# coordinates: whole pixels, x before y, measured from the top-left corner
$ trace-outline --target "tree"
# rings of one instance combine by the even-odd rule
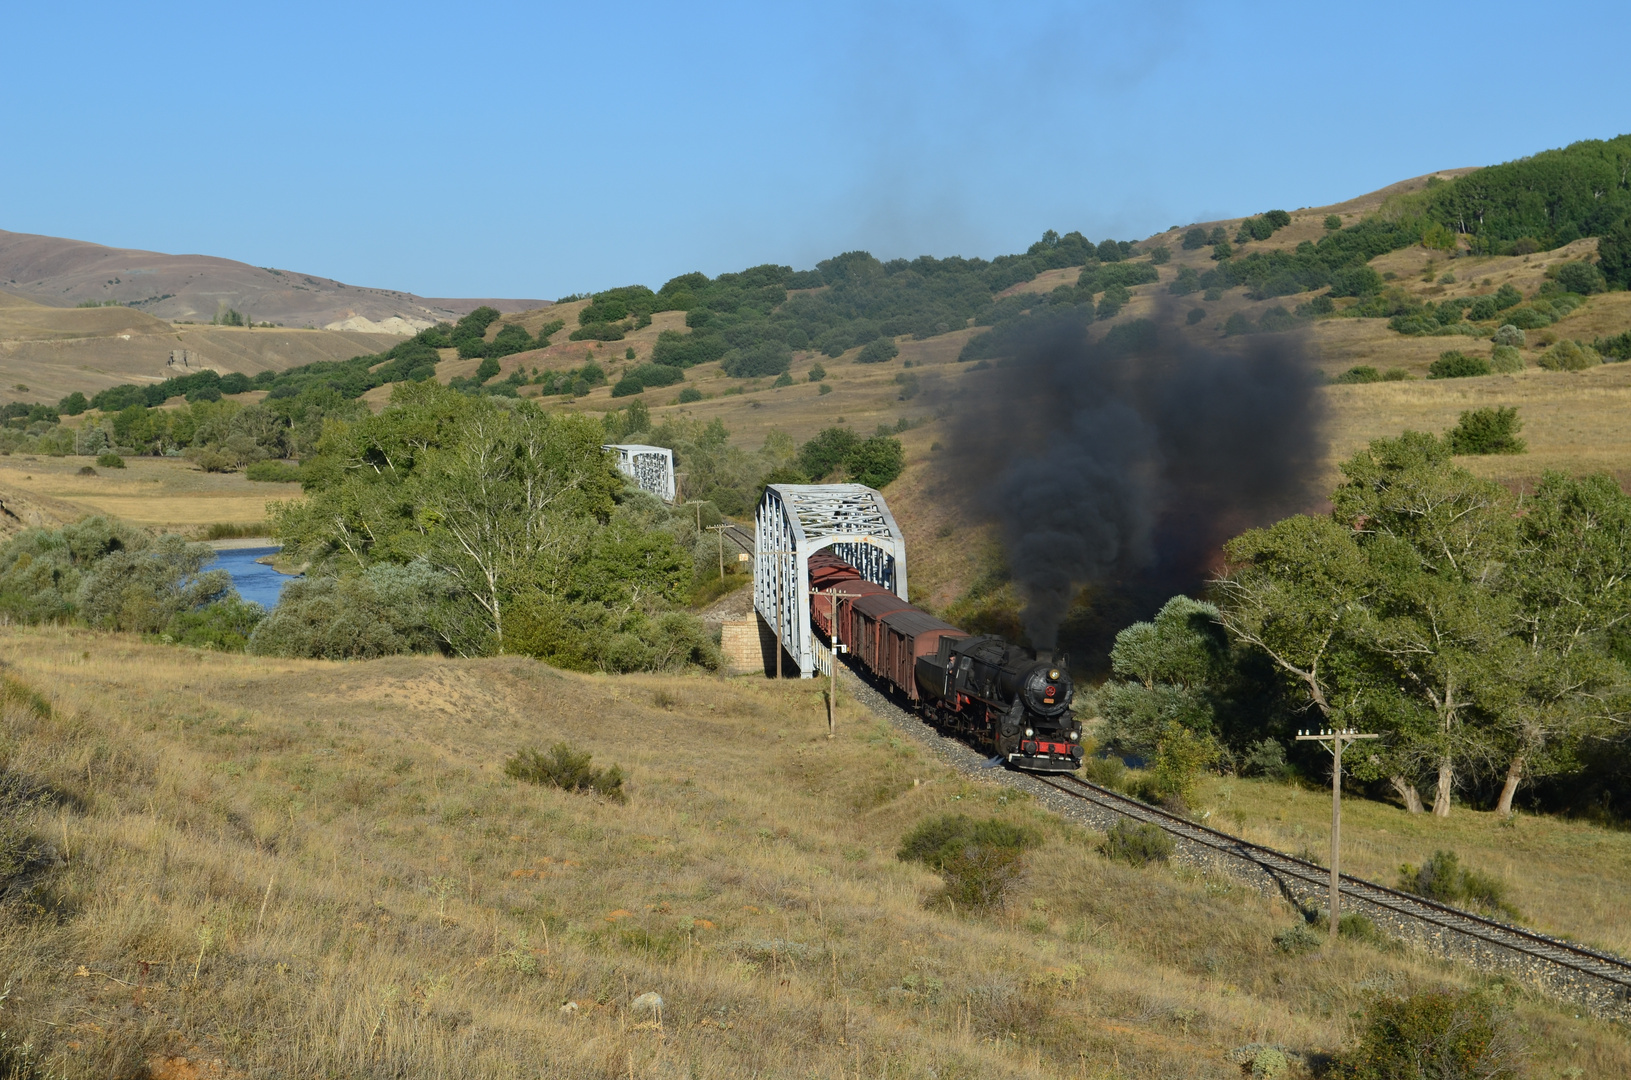
[[[1575,749],[1583,738],[1617,725],[1610,703],[1627,682],[1628,671],[1612,657],[1612,636],[1631,619],[1631,499],[1608,474],[1571,477],[1548,471],[1527,503],[1517,527],[1516,548],[1507,577],[1515,597],[1514,630],[1525,654],[1522,695],[1503,719],[1500,742],[1508,757],[1497,810],[1507,815],[1521,780],[1558,771],[1573,765]]]
[[[856,356],[855,363],[868,364],[886,362],[899,354],[899,349],[894,340],[888,337],[879,337],[866,344]]]
[[[835,470],[860,443],[859,437],[850,429],[841,427],[831,427],[823,430],[800,447],[798,454],[798,465],[803,474],[811,480],[819,481]]]
[[[1559,285],[1569,292],[1581,295],[1589,295],[1603,290],[1606,285],[1605,276],[1601,270],[1587,262],[1574,261],[1566,263],[1557,269],[1555,279]]]
[[[1609,283],[1620,288],[1631,287],[1631,215],[1621,219],[1600,236],[1598,244],[1599,268]]]
[[[481,361],[475,373],[475,377],[478,383],[484,383],[498,374],[501,369],[497,359],[490,356]]]
[[[1206,230],[1196,225],[1185,232],[1182,242],[1183,250],[1196,250],[1208,244],[1208,235]]]
[[[1215,606],[1180,595],[1169,600],[1151,622],[1137,622],[1118,633],[1110,654],[1114,679],[1098,692],[1099,711],[1106,724],[1105,743],[1115,751],[1152,758],[1170,723],[1209,738],[1216,725],[1211,689],[1228,663],[1228,641]]]
[[[1491,756],[1490,721],[1511,700],[1514,644],[1505,632],[1512,600],[1499,585],[1500,569],[1511,556],[1516,532],[1508,493],[1499,484],[1476,477],[1448,461],[1448,448],[1430,435],[1408,431],[1397,439],[1377,439],[1341,467],[1346,481],[1332,494],[1334,520],[1353,530],[1369,564],[1373,593],[1353,635],[1378,672],[1400,689],[1391,716],[1396,722],[1389,748],[1396,767],[1431,765],[1437,773],[1433,814],[1447,817],[1458,771],[1487,764]],[[1431,716],[1433,729],[1424,732],[1415,717]]]
[[[1446,441],[1453,455],[1520,454],[1526,451],[1526,443],[1516,435],[1523,427],[1516,408],[1497,407],[1462,411],[1457,426],[1446,433]]]
[[[1340,215],[1334,213],[1327,216],[1324,220],[1324,228],[1328,231],[1336,231],[1342,229],[1342,220]]]
[[[85,395],[79,391],[74,391],[62,399],[59,405],[59,410],[63,415],[76,416],[85,412],[89,407],[89,403]]]

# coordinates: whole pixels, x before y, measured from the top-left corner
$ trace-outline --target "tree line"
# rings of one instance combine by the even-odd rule
[[[1108,746],[1122,753],[1149,756],[1176,730],[1207,740],[1241,770],[1273,773],[1285,769],[1287,738],[1295,728],[1355,727],[1384,736],[1347,761],[1356,779],[1391,791],[1409,810],[1448,815],[1457,794],[1508,813],[1524,784],[1539,802],[1579,809],[1606,804],[1623,817],[1631,726],[1631,500],[1608,474],[1573,476],[1550,472],[1521,497],[1455,463],[1456,440],[1511,437],[1511,416],[1471,417],[1446,439],[1415,432],[1375,441],[1344,464],[1328,515],[1300,515],[1238,537],[1226,546],[1227,567],[1211,587],[1207,603],[1177,597],[1152,621],[1124,630],[1112,655],[1115,676],[1098,695]]]

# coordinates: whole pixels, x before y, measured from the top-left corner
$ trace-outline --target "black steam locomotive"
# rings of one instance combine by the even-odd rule
[[[812,620],[829,642],[842,645],[869,672],[909,702],[919,714],[943,730],[957,733],[1015,767],[1035,771],[1075,771],[1083,759],[1079,727],[1070,709],[1075,687],[1066,668],[1049,656],[989,635],[973,636],[913,606],[882,587],[864,580],[852,565],[825,551],[809,557],[811,587],[838,593],[839,597],[812,602]]]

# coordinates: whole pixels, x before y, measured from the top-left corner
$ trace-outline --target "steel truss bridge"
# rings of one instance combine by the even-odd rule
[[[757,509],[754,568],[754,606],[798,668],[802,679],[831,672],[831,651],[812,631],[808,558],[825,547],[858,568],[863,577],[907,599],[906,543],[880,492],[860,484],[829,484],[825,485],[769,485]]]

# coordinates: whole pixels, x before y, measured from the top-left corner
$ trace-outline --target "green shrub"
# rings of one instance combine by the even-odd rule
[[[1509,324],[1523,330],[1539,329],[1550,325],[1554,320],[1534,304],[1514,309],[1507,313],[1506,318]]]
[[[1595,266],[1586,262],[1575,261],[1566,263],[1559,267],[1551,274],[1560,285],[1569,292],[1584,296],[1603,291],[1607,285],[1603,273]]]
[[[727,375],[737,378],[748,378],[781,375],[789,370],[792,358],[791,350],[784,342],[765,340],[742,348],[726,355],[721,366]]]
[[[422,561],[405,565],[377,564],[355,577],[302,577],[286,585],[278,603],[249,636],[247,650],[251,654],[336,660],[364,659],[409,652],[439,652],[445,642],[434,626],[455,595],[455,585]]]
[[[1483,296],[1475,299],[1467,313],[1468,318],[1477,321],[1483,321],[1495,318],[1499,311],[1493,296]]]
[[[1158,244],[1151,247],[1149,251],[1150,259],[1151,263],[1157,266],[1164,265],[1169,262],[1171,257],[1170,250],[1163,244]]]
[[[1379,943],[1385,940],[1384,936],[1373,921],[1366,916],[1358,913],[1349,913],[1340,916],[1338,924],[1339,936],[1360,942]]]
[[[1287,761],[1284,744],[1273,738],[1265,737],[1249,747],[1240,760],[1240,773],[1246,776],[1262,776],[1277,779],[1282,779],[1291,774],[1291,768]]]
[[[1229,316],[1225,323],[1224,330],[1225,336],[1234,336],[1253,333],[1256,328],[1249,316],[1242,312],[1235,312]]]
[[[1497,345],[1503,345],[1516,348],[1523,347],[1526,343],[1526,336],[1523,330],[1514,325],[1507,323],[1499,327],[1495,332],[1492,338],[1493,343]]]
[[[610,769],[596,769],[591,766],[592,754],[576,751],[563,742],[553,745],[547,755],[531,748],[522,749],[505,761],[504,771],[507,776],[527,783],[558,788],[567,791],[592,791],[614,802],[623,803],[627,801],[627,795],[623,788],[624,774],[615,763]]]
[[[123,458],[119,454],[112,452],[106,452],[99,455],[96,459],[96,465],[105,468],[122,469],[126,468],[126,464]]]
[[[814,363],[808,371],[808,380],[811,382],[819,382],[825,379],[827,373],[825,368],[819,363]]]
[[[1497,310],[1505,310],[1514,306],[1523,301],[1522,293],[1510,283],[1504,283],[1493,296]]]
[[[1188,229],[1185,233],[1182,242],[1183,250],[1196,250],[1206,245],[1208,241],[1207,231],[1199,226]]]
[[[645,390],[645,386],[637,379],[626,375],[614,385],[611,392],[612,398],[618,398],[640,394]]]
[[[1124,818],[1112,825],[1100,846],[1101,853],[1112,860],[1125,862],[1136,867],[1142,867],[1154,862],[1167,862],[1175,851],[1175,843],[1171,835],[1153,823],[1136,821]]]
[[[1391,382],[1406,381],[1411,378],[1408,370],[1402,367],[1393,367],[1386,370],[1383,374],[1383,381]]]
[[[1332,381],[1339,384],[1354,384],[1378,382],[1382,380],[1382,375],[1375,367],[1367,365],[1359,365],[1350,368]]]
[[[1192,326],[1203,320],[1206,316],[1206,311],[1202,308],[1197,307],[1190,309],[1186,316],[1187,324]]]
[[[1354,1080],[1512,1080],[1522,1074],[1522,1058],[1506,1018],[1492,999],[1482,993],[1449,989],[1419,992],[1403,999],[1379,997],[1368,1004],[1360,1018],[1358,1046],[1340,1056],[1335,1075]]]
[[[580,327],[569,334],[569,340],[574,341],[590,340],[605,341],[612,341],[623,340],[624,333],[620,326],[614,323],[604,322],[594,322]]]
[[[1089,782],[1115,790],[1123,790],[1127,780],[1127,769],[1123,760],[1115,756],[1093,756],[1085,758],[1079,772],[1083,779]]]
[[[1304,923],[1299,922],[1274,935],[1273,942],[1277,950],[1288,955],[1297,956],[1316,950],[1323,944],[1323,938]]]
[[[1514,373],[1522,371],[1524,367],[1522,356],[1517,348],[1506,345],[1494,345],[1488,365],[1492,373]]]
[[[886,362],[898,355],[899,351],[898,347],[892,338],[880,337],[864,345],[855,360],[856,363],[869,364]]]
[[[1334,213],[1327,216],[1324,220],[1324,228],[1329,231],[1336,231],[1342,229],[1342,220],[1340,215]]]
[[[243,600],[234,595],[196,609],[180,612],[171,618],[160,633],[167,643],[227,652],[243,652],[254,629],[266,616],[266,611],[258,604]]]
[[[1418,868],[1408,864],[1401,866],[1398,886],[1401,890],[1446,904],[1468,903],[1492,912],[1518,917],[1518,913],[1508,900],[1508,889],[1504,882],[1492,875],[1464,867],[1460,864],[1458,856],[1453,851],[1439,850]]]
[[[703,400],[703,395],[699,388],[692,386],[686,386],[680,392],[678,396],[678,402],[682,404],[693,403]]]
[[[896,858],[921,863],[943,876],[944,888],[930,903],[948,903],[971,909],[989,908],[1000,902],[1022,867],[1024,852],[1039,845],[1042,838],[1035,830],[993,818],[976,821],[964,814],[946,815],[924,821],[904,837]]]
[[[1481,357],[1469,356],[1457,350],[1450,350],[1442,353],[1430,366],[1428,378],[1433,379],[1441,379],[1482,376],[1490,373],[1489,363]]]
[[[1603,361],[1594,348],[1569,339],[1558,342],[1542,354],[1538,361],[1539,366],[1546,370],[1559,371],[1578,371],[1598,365]]]
[[[301,482],[301,472],[299,466],[276,460],[253,462],[245,468],[245,475],[248,480],[260,482]]]
[[[1210,736],[1201,734],[1176,721],[1168,721],[1157,743],[1151,775],[1152,789],[1163,804],[1184,813],[1200,774],[1218,758],[1220,748]]]
[[[1452,454],[1461,455],[1520,454],[1526,451],[1526,442],[1516,436],[1523,426],[1515,407],[1496,407],[1465,411],[1460,414],[1458,425],[1445,435]]]
[[[831,393],[832,389],[831,385],[824,383],[820,383],[818,391],[818,395],[825,395]]]

